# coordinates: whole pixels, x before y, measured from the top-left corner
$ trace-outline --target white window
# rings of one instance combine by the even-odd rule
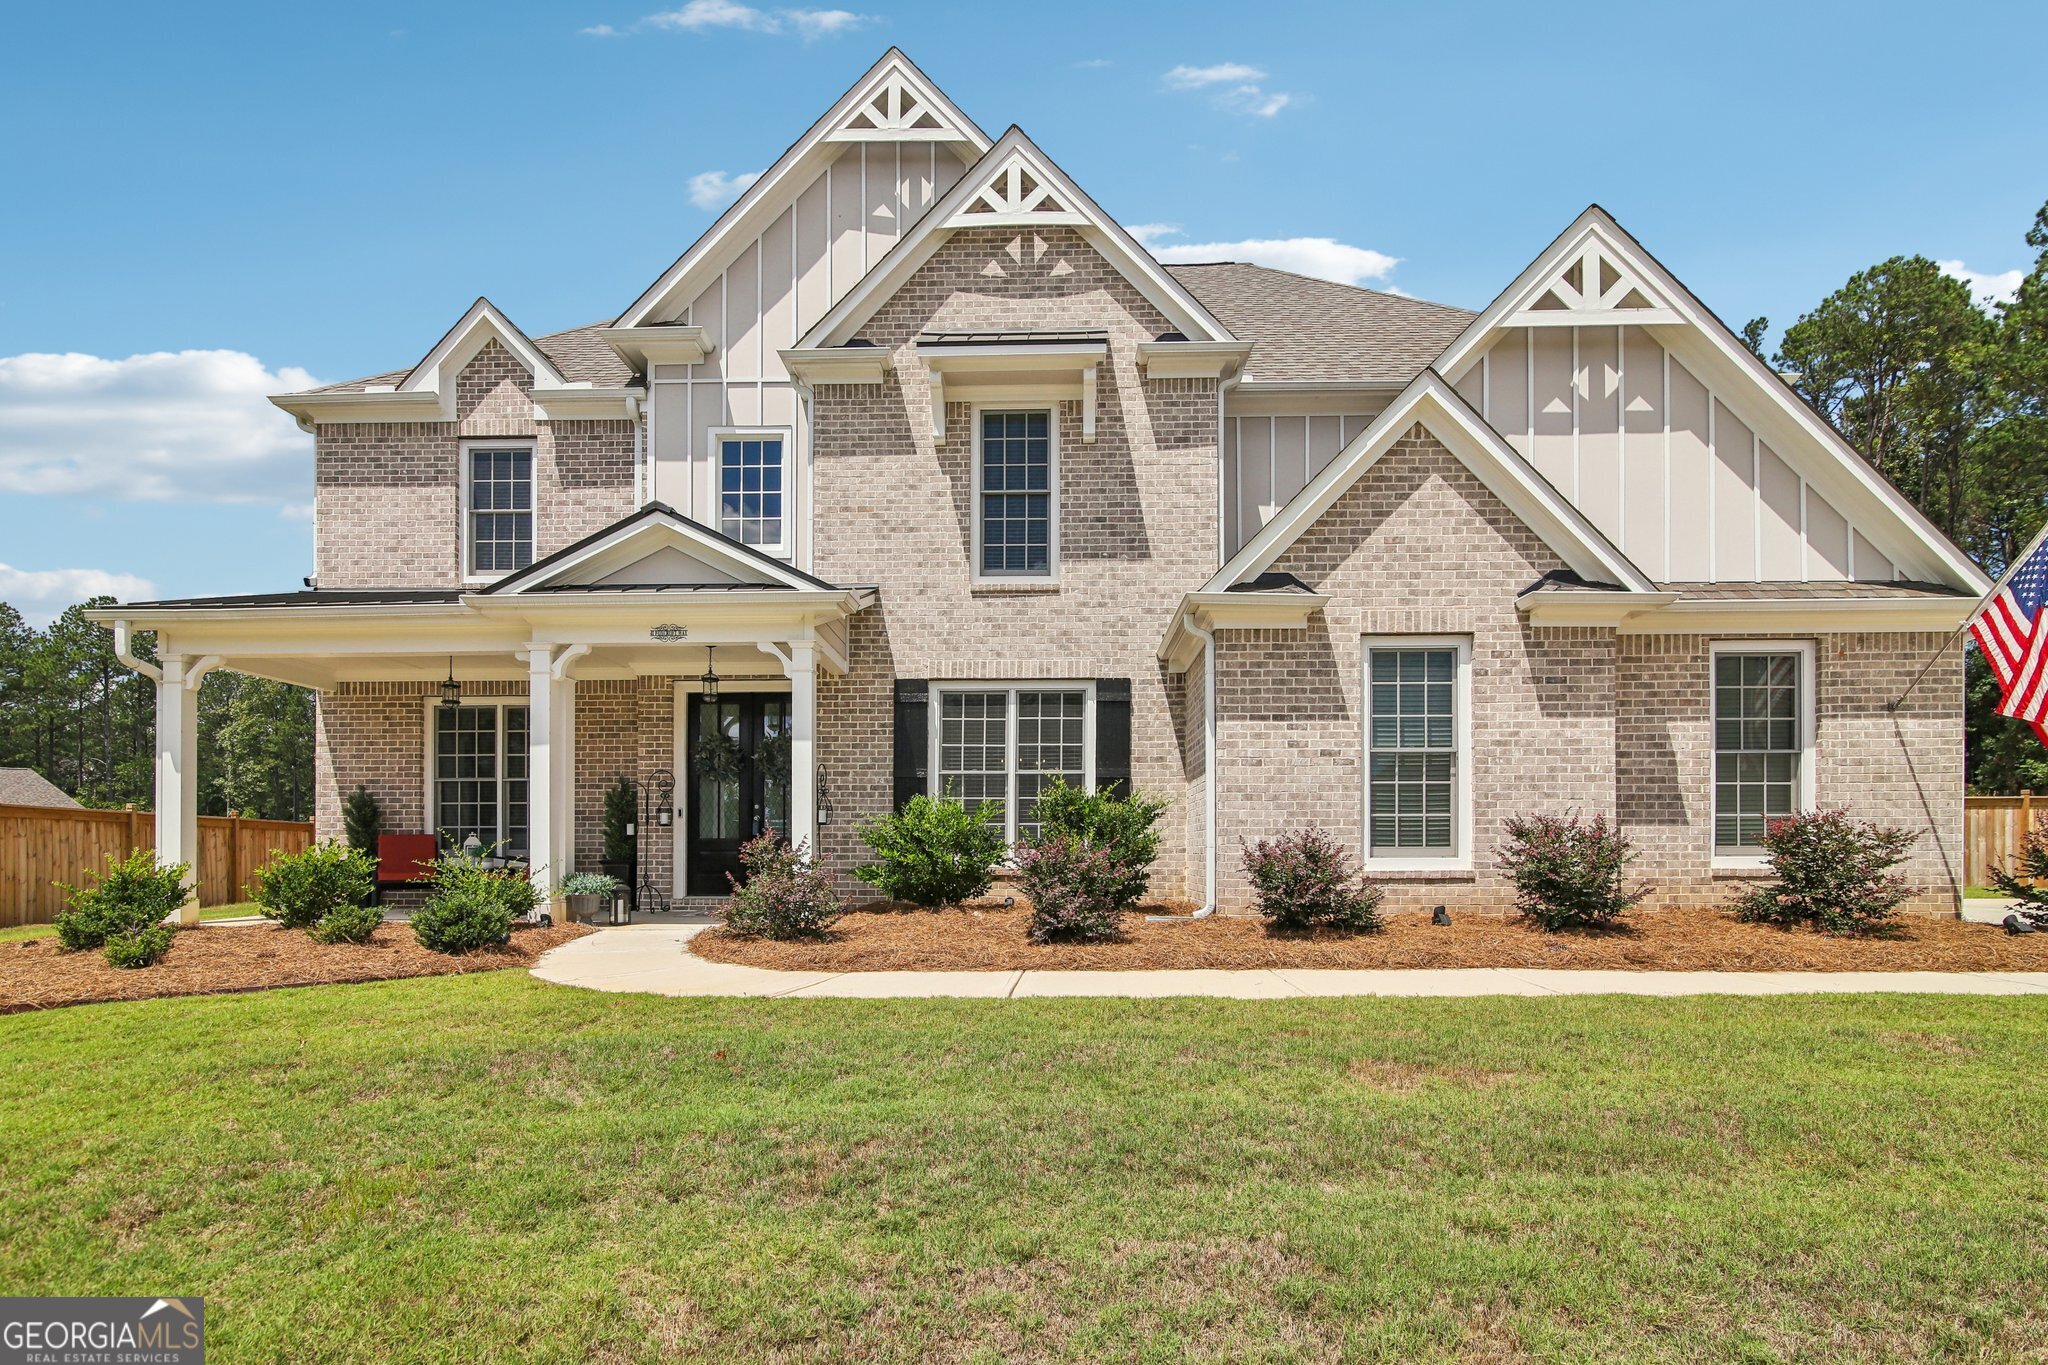
[[[933,794],[953,796],[972,808],[994,800],[1004,802],[1003,835],[1010,842],[1039,833],[1034,809],[1038,795],[1056,776],[1073,786],[1093,787],[1093,686],[1088,684],[1030,683],[1026,684],[948,684],[935,687],[932,746],[936,761],[929,765]]]
[[[975,474],[976,508],[974,535],[975,577],[986,580],[1053,579],[1057,574],[1058,538],[1057,451],[1052,411],[1044,409],[984,410],[977,412]]]
[[[531,447],[477,443],[463,447],[464,474],[462,490],[466,578],[488,579],[529,567],[534,558],[533,453]]]
[[[428,797],[434,826],[444,845],[459,848],[473,837],[486,850],[502,844],[500,854],[524,857],[528,847],[528,706],[490,701],[447,708],[435,702],[428,707],[429,763]]]
[[[1470,640],[1462,637],[1380,638],[1365,641],[1365,819],[1368,868],[1439,869],[1470,866],[1469,705]]]
[[[717,455],[714,476],[717,488],[718,528],[725,535],[770,555],[789,555],[788,518],[787,438],[784,430],[721,429],[713,433]]]
[[[1728,642],[1711,646],[1714,765],[1713,852],[1716,862],[1733,866],[1761,863],[1760,838],[1769,819],[1812,808],[1813,677],[1814,653],[1810,642]]]

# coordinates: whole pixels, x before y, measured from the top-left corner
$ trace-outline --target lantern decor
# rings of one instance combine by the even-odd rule
[[[707,672],[700,678],[703,700],[715,702],[719,697],[719,679],[715,672],[715,647],[707,646]]]
[[[452,655],[449,655],[448,677],[440,686],[439,705],[445,709],[455,709],[460,705],[461,690],[454,677]]]
[[[821,827],[831,825],[833,816],[833,810],[830,801],[823,764],[818,766],[816,778],[816,801],[815,816],[816,824]]]

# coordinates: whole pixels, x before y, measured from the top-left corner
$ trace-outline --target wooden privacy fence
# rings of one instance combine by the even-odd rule
[[[2036,798],[2032,792],[2016,796],[1969,795],[1965,799],[1965,833],[1966,879],[1969,885],[1987,886],[1992,868],[2005,866],[2018,849],[2023,832],[2036,820],[2048,814],[2048,797]]]
[[[154,822],[151,813],[132,810],[93,810],[0,805],[0,926],[47,923],[66,905],[66,895],[56,883],[89,885],[104,867],[107,856],[123,857],[135,849],[154,849]],[[197,870],[201,905],[230,904],[248,899],[247,884],[274,851],[299,852],[312,844],[311,824],[231,817],[200,817]]]

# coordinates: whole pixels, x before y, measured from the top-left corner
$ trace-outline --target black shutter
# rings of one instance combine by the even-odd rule
[[[929,757],[929,681],[915,679],[896,679],[894,698],[893,785],[895,807],[900,810],[913,796],[928,791],[927,768]]]
[[[1118,795],[1128,795],[1130,791],[1131,761],[1131,681],[1124,678],[1102,678],[1095,681],[1095,780],[1098,791]]]

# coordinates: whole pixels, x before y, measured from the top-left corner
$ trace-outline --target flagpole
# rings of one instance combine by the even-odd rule
[[[2007,567],[1990,589],[1980,597],[1958,627],[1901,692],[1897,698],[1886,704],[1886,711],[1896,712],[1924,678],[1933,666],[1968,628],[1985,606],[2002,588],[2016,570],[2048,537],[2048,521],[2040,529],[2022,552],[2009,561]]]

